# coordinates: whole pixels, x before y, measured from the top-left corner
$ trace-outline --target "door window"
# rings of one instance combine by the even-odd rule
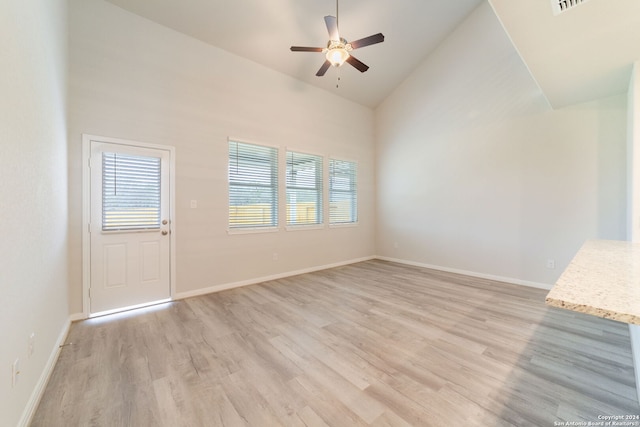
[[[160,228],[161,214],[161,158],[140,156],[109,152],[103,152],[102,157],[103,174],[102,197],[102,231],[141,230],[156,230]]]

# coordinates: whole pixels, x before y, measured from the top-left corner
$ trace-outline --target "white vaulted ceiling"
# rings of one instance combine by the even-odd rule
[[[328,39],[323,17],[336,13],[336,0],[106,0],[126,10],[222,49],[369,107],[376,107],[484,0],[340,0],[340,35],[351,41],[381,32],[385,35],[385,42],[355,50],[354,55],[372,68],[362,74],[347,64],[339,69],[330,69],[323,78],[314,75],[325,59],[321,53],[290,52],[290,45],[324,47]],[[493,8],[519,53],[552,106],[559,107],[624,92],[628,86],[631,64],[640,58],[640,0],[589,0],[568,11],[556,16],[551,7],[552,0],[489,0]],[[338,73],[341,79],[340,87],[336,88]]]
[[[336,89],[337,69],[330,69],[323,78],[314,76],[324,61],[322,53],[290,52],[291,45],[326,47],[328,36],[323,16],[336,14],[336,0],[235,0],[231,1],[213,0],[108,0],[115,5],[148,19],[255,62],[369,107],[375,107],[408,76],[411,72],[482,0],[341,0],[339,14],[341,36],[351,41],[381,32],[387,37],[383,43],[365,47],[353,52],[355,57],[371,67],[366,73],[361,73],[347,64],[340,68],[340,87]]]

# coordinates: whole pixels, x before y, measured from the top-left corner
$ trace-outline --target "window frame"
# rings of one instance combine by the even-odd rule
[[[162,206],[162,158],[152,155],[132,154],[115,151],[102,151],[100,159],[102,165],[101,230],[102,234],[115,233],[157,231],[161,228]]]
[[[262,143],[248,141],[236,138],[228,138],[227,143],[227,206],[228,210],[227,215],[227,233],[232,234],[265,233],[270,232],[278,232],[280,225],[280,179],[279,175],[280,169],[280,149],[278,146]],[[271,190],[271,214],[272,220],[269,225],[233,225],[231,221],[231,209],[234,205],[232,203],[232,188],[252,188],[259,187]],[[236,148],[240,145],[246,145],[271,150],[271,157],[270,161],[264,163],[270,165],[270,185],[266,185],[258,183],[233,183],[231,174],[232,162],[232,144],[236,144]]]
[[[285,151],[285,175],[284,179],[285,197],[285,225],[287,231],[305,229],[303,230],[316,229],[320,229],[325,227],[325,220],[326,216],[324,211],[325,207],[325,156],[318,154],[287,148]],[[306,223],[298,224],[289,222],[289,189],[298,190],[312,190],[316,191],[316,216],[317,222],[311,223]],[[316,164],[315,168],[316,172],[315,177],[315,189],[311,189],[307,187],[289,185],[289,154],[295,155],[306,156],[310,158],[315,158]]]
[[[328,174],[328,194],[329,192],[328,206],[329,210],[328,221],[330,228],[349,227],[356,226],[359,224],[358,193],[358,173],[359,165],[357,161],[338,157],[336,156],[330,156],[328,164],[329,173]],[[332,208],[334,191],[340,194],[349,194],[351,207],[350,208],[352,213],[350,221],[333,222],[331,210]],[[333,187],[334,170],[333,163],[336,162],[342,162],[351,164],[353,169],[353,173],[349,175],[350,182],[349,184],[350,188],[348,191],[340,190],[335,190]]]

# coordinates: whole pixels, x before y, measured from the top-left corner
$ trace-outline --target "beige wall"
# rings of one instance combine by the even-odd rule
[[[67,292],[67,215],[66,82],[66,2],[62,0],[9,0],[0,2],[0,27],[3,35],[0,42],[0,289],[0,426],[16,426],[34,403],[35,390],[44,382],[42,375],[68,319]],[[11,366],[16,358],[20,359],[20,376],[15,388],[11,384]],[[28,346],[30,333],[35,333],[34,353],[29,357]]]
[[[70,0],[70,110],[69,143],[71,218],[71,261],[70,304],[72,313],[82,312],[81,256],[82,184],[81,133],[175,146],[176,150],[176,227],[177,293],[187,294],[217,286],[353,260],[374,255],[374,164],[373,111],[153,23],[100,0]],[[227,235],[227,137],[281,147],[281,160],[286,148],[359,161],[359,223],[357,227],[313,230],[241,235]],[[198,200],[198,209],[190,209],[190,200]]]
[[[552,285],[581,245],[588,238],[625,239],[626,157],[626,96],[622,95],[552,111],[510,42],[489,4],[484,3],[376,110],[377,146],[377,253],[385,257],[544,287]],[[555,259],[556,269],[547,269],[547,259]]]

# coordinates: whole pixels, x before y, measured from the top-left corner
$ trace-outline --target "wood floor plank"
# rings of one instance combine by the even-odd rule
[[[301,410],[299,415],[301,419],[307,427],[329,427],[320,416],[316,413],[309,407],[307,406]]]
[[[628,329],[626,324],[544,306],[546,291],[384,261],[369,261],[169,303],[163,308],[73,323],[59,359],[32,421],[32,426],[238,426],[307,426],[312,427],[359,426],[396,427],[419,426],[548,426],[567,421],[598,421],[598,415],[639,414]]]

